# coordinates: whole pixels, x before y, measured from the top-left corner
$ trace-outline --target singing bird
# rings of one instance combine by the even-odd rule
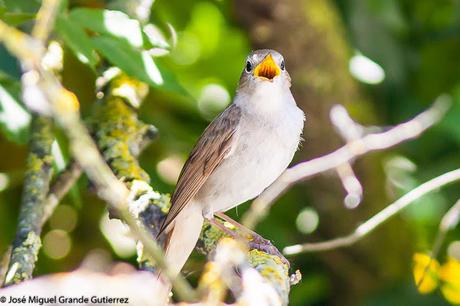
[[[298,108],[290,90],[291,80],[286,68],[283,56],[275,50],[264,49],[253,51],[248,55],[233,102],[206,128],[193,149],[180,174],[176,188],[171,199],[171,208],[160,229],[160,233],[165,232],[167,236],[165,244],[166,260],[175,274],[179,273],[196,244],[205,218],[212,220],[214,213],[226,211],[257,196],[276,179],[289,165],[299,145],[305,118],[304,113]]]

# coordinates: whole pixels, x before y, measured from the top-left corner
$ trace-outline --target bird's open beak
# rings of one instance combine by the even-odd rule
[[[280,69],[273,59],[270,53],[264,59],[254,70],[254,76],[267,80],[273,80],[273,78],[279,75],[281,71],[280,70]]]

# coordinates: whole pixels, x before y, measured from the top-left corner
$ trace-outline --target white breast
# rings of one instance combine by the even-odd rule
[[[210,218],[214,212],[225,211],[257,196],[277,178],[287,167],[291,161],[299,143],[304,121],[304,114],[296,105],[288,89],[288,94],[283,96],[277,95],[253,96],[257,101],[246,101],[247,105],[240,105],[242,112],[242,117],[236,134],[237,140],[236,145],[232,152],[213,173],[197,194],[196,199],[203,206],[204,214]],[[257,108],[263,107],[262,102],[266,107],[262,110]]]

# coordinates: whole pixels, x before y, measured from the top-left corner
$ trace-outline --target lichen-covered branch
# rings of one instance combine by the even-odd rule
[[[151,140],[156,136],[157,132],[155,127],[144,123],[138,120],[135,109],[146,95],[148,91],[147,85],[137,81],[124,75],[119,75],[109,82],[107,92],[104,98],[97,102],[90,123],[93,136],[95,139],[101,152],[111,168],[117,176],[127,182],[138,180],[149,181],[149,176],[139,165],[136,158],[140,152],[145,140]],[[124,95],[124,89],[129,88],[134,96]]]
[[[200,290],[203,294],[202,302],[206,305],[222,305],[225,299],[227,289],[231,291],[236,301],[235,305],[259,305],[263,306],[276,305],[287,305],[288,301],[288,297],[284,295],[283,284],[273,285],[277,282],[284,281],[276,278],[276,270],[280,270],[283,264],[274,260],[274,267],[264,260],[269,258],[266,254],[253,256],[258,250],[248,250],[247,246],[244,242],[229,238],[223,238],[218,241],[217,245],[213,246],[214,250],[209,261],[206,263],[205,268],[200,280]],[[286,281],[286,288],[290,284]],[[259,269],[261,265],[263,268]]]
[[[246,257],[251,267],[258,271],[264,280],[272,286],[283,305],[287,305],[290,288],[289,264],[285,259],[271,243],[270,241],[264,239],[257,234],[243,227],[237,227],[217,217],[214,221],[220,223],[220,226],[226,227],[226,233],[214,225],[207,222],[205,224],[198,243],[198,249],[205,254],[212,254],[221,240],[226,237],[235,238],[248,244],[248,251]]]
[[[22,194],[22,201],[19,216],[19,220],[15,239],[13,245],[9,267],[5,280],[5,285],[10,285],[31,278],[35,265],[41,243],[40,236],[44,211],[45,199],[47,195],[52,174],[52,164],[51,146],[54,138],[53,136],[51,119],[39,116],[34,116],[31,127],[31,137],[29,145],[30,152],[27,161],[27,168],[24,181],[24,186]]]

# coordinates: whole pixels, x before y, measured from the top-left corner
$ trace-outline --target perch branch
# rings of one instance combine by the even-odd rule
[[[258,271],[265,281],[271,285],[275,290],[280,301],[282,301],[281,305],[287,305],[290,288],[289,264],[273,245],[269,241],[264,239],[257,234],[241,226],[235,226],[216,215],[215,222],[221,223],[219,227],[214,224],[205,222],[197,247],[199,251],[205,254],[212,254],[217,247],[222,238],[230,238],[240,240],[248,245],[248,251],[246,257],[251,267]],[[227,227],[224,232],[220,227]]]
[[[31,127],[31,137],[29,145],[30,152],[27,161],[27,167],[22,195],[22,201],[19,216],[19,220],[11,254],[8,271],[6,275],[4,285],[10,285],[31,278],[35,265],[41,243],[40,237],[44,212],[45,200],[49,188],[49,184],[52,174],[51,162],[52,164],[51,147],[54,138],[52,130],[52,121],[48,118],[38,116],[34,116]]]
[[[204,303],[209,303],[206,305],[220,305],[225,297],[226,288],[230,289],[235,297],[237,297],[237,305],[287,305],[287,296],[280,295],[272,284],[257,268],[251,260],[251,252],[246,248],[246,244],[229,238],[223,238],[218,241],[212,260],[206,264],[204,272],[200,281],[200,287],[205,293]],[[286,297],[286,301],[281,299]]]
[[[266,216],[273,202],[279,197],[291,186],[296,183],[321,173],[338,168],[345,164],[353,162],[356,158],[373,151],[378,151],[392,147],[400,143],[417,137],[440,120],[447,111],[450,105],[450,100],[446,97],[442,96],[436,100],[430,108],[408,121],[383,132],[370,133],[349,142],[345,145],[335,151],[323,156],[308,161],[302,162],[288,169],[270,186],[253,202],[249,210],[242,218],[242,223],[250,228],[254,228],[257,223]]]
[[[313,252],[324,251],[352,245],[376,229],[380,225],[387,221],[393,216],[398,213],[416,200],[428,193],[433,191],[450,183],[460,180],[460,169],[456,169],[434,178],[422,184],[406,194],[391,204],[359,226],[356,229],[352,234],[327,241],[316,243],[308,243],[295,245],[286,247],[283,251],[285,255],[292,255],[304,252]],[[456,204],[454,212],[458,209]]]

